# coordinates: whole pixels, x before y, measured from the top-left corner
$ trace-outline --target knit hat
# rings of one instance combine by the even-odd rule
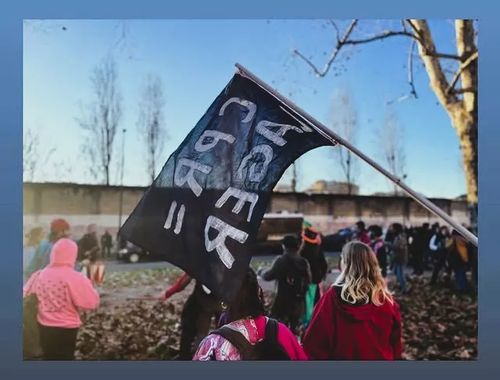
[[[51,222],[50,229],[52,233],[57,233],[62,232],[66,230],[69,230],[70,228],[69,224],[65,219],[59,218],[60,219],[56,219]]]

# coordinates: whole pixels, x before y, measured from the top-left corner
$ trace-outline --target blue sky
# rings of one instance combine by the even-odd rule
[[[83,135],[75,120],[81,107],[92,100],[90,77],[92,69],[110,51],[117,59],[124,114],[120,128],[127,128],[124,183],[128,185],[146,185],[148,180],[136,125],[142,82],[149,73],[162,77],[166,101],[165,118],[169,138],[165,143],[164,162],[177,147],[233,75],[235,62],[239,62],[287,96],[326,125],[331,124],[332,101],[336,88],[349,87],[359,119],[359,134],[355,145],[379,162],[383,163],[376,131],[382,127],[387,102],[408,93],[406,65],[410,43],[408,38],[398,37],[349,49],[349,61],[342,59],[339,75],[335,75],[340,67],[324,78],[316,78],[304,63],[292,55],[292,49],[297,48],[322,67],[335,39],[334,29],[324,20],[157,20],[132,21],[95,20],[91,21],[59,20],[55,21],[26,21],[24,27],[24,128],[37,129],[44,150],[56,149],[49,162],[34,180],[94,183],[80,152]],[[466,193],[458,140],[447,115],[430,89],[427,76],[419,60],[415,72],[415,84],[419,98],[394,103],[392,107],[404,129],[407,183],[417,191],[431,197],[454,197]],[[306,188],[316,179],[343,180],[342,172],[332,153],[333,148],[322,147],[299,158],[300,188]],[[360,163],[358,181],[363,195],[392,189],[388,181],[364,163]],[[431,21],[431,28],[440,52],[454,53],[454,31],[451,21]],[[396,21],[363,21],[358,35],[394,25]],[[111,182],[116,184],[119,177],[113,176]],[[115,148],[119,152],[120,135]],[[286,172],[283,181],[290,179]]]

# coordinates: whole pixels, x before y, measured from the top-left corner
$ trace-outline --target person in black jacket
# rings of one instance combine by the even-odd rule
[[[305,298],[308,287],[311,282],[311,273],[308,261],[299,255],[300,241],[295,235],[288,235],[284,237],[282,244],[283,248],[283,254],[274,261],[270,269],[264,271],[259,269],[259,274],[263,280],[268,281],[277,280],[278,284],[277,294],[271,309],[271,316],[285,323],[294,333],[298,335],[301,324],[301,320],[305,312]]]
[[[303,243],[299,254],[308,261],[311,272],[311,283],[306,294],[306,311],[304,319],[304,324],[307,325],[311,319],[314,306],[318,301],[322,293],[321,284],[325,278],[327,273],[328,267],[321,245],[321,237],[320,233],[311,227],[306,225],[302,233],[302,239]]]
[[[101,246],[104,260],[105,259],[109,259],[111,256],[112,241],[112,237],[108,230],[106,230],[104,234],[101,237]]]

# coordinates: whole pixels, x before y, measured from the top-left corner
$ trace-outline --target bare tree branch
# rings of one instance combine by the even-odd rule
[[[342,48],[347,45],[355,45],[368,43],[396,36],[403,36],[411,38],[417,41],[427,56],[428,55],[437,58],[461,60],[461,57],[457,55],[436,52],[435,49],[428,49],[423,35],[415,25],[413,20],[406,20],[413,29],[414,33],[407,31],[405,27],[401,30],[387,30],[381,33],[366,38],[356,39],[349,39],[358,23],[358,19],[353,19],[340,39],[339,38],[340,33],[336,24],[332,19],[330,22],[337,32],[337,41],[323,69],[321,70],[308,58],[297,49],[293,49],[293,53],[303,60],[313,71],[318,77],[324,77],[329,71],[336,58],[337,58]]]
[[[147,171],[150,177],[151,183],[154,181],[159,159],[163,150],[165,140],[167,136],[165,131],[163,110],[164,104],[163,86],[160,77],[149,75],[146,79],[143,90],[142,99],[140,104],[139,115],[137,126],[139,134],[142,138],[145,145],[146,155],[146,161]]]
[[[388,170],[395,176],[404,180],[406,177],[406,157],[405,153],[403,132],[402,127],[393,111],[389,107],[386,111],[384,123],[381,130],[377,134],[380,144],[381,152],[387,165]],[[394,193],[396,196],[398,188],[396,184],[394,184]]]
[[[121,95],[118,88],[118,77],[115,60],[111,56],[107,56],[99,65],[94,68],[91,77],[95,98],[94,102],[89,105],[86,110],[82,108],[80,117],[76,119],[80,127],[87,133],[82,148],[82,152],[88,157],[91,174],[96,176],[98,180],[102,180],[106,185],[110,184],[111,161],[114,156],[114,142],[118,126],[122,116],[121,101]]]
[[[333,20],[329,20],[331,25],[332,25],[336,32],[336,41],[339,42],[340,31],[335,21]]]
[[[413,66],[413,54],[416,43],[416,42],[417,41],[413,40],[410,47],[408,59],[408,81],[410,85],[411,88],[410,95],[414,96],[414,98],[418,98],[415,87],[414,83]]]
[[[452,92],[462,73],[472,62],[478,58],[478,53],[477,51],[471,55],[463,64],[461,64],[459,68],[455,74],[447,90],[448,94]],[[455,93],[457,93],[456,90]]]
[[[341,88],[335,95],[331,110],[332,117],[331,122],[333,130],[343,138],[352,143],[355,143],[359,130],[358,116],[353,104],[351,93],[347,88]],[[332,151],[339,163],[342,170],[347,187],[349,196],[353,192],[358,174],[356,157],[348,150],[343,147],[339,147]]]
[[[294,53],[301,58],[311,67],[318,77],[323,77],[329,72],[330,68],[340,51],[345,42],[349,37],[352,32],[358,21],[357,19],[354,19],[346,30],[342,38],[339,41],[338,39],[336,47],[333,50],[323,70],[319,70],[312,62],[299,51],[296,49],[293,50]]]

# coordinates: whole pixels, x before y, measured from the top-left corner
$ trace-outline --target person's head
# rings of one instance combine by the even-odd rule
[[[50,255],[50,266],[67,266],[74,267],[76,260],[77,256],[78,248],[77,244],[73,240],[66,238],[60,238],[53,246]]]
[[[285,236],[282,241],[282,246],[283,244],[284,251],[289,251],[293,252],[298,251],[300,247],[300,243],[301,243],[298,237],[290,234]]]
[[[356,224],[356,229],[359,233],[360,232],[365,230],[365,223],[362,221],[358,221]]]
[[[424,230],[428,230],[429,228],[429,223],[423,223],[422,225],[422,229]]]
[[[37,227],[32,229],[25,235],[26,239],[26,245],[32,247],[37,247],[40,242],[43,238],[43,230],[41,227]]]
[[[250,268],[249,268],[243,281],[239,291],[232,302],[228,306],[227,312],[228,322],[230,322],[249,317],[255,318],[255,317],[266,314],[265,313],[263,293],[257,279],[256,273]]]
[[[401,234],[404,230],[402,224],[398,223],[393,223],[392,226],[392,232],[397,236]]]
[[[90,234],[95,234],[96,232],[96,226],[95,224],[91,224],[87,226],[87,233]]]
[[[439,231],[442,236],[449,236],[449,230],[447,226],[442,226]]]
[[[438,232],[439,230],[439,223],[435,223],[432,225],[432,229],[434,232]]]
[[[369,246],[358,241],[353,241],[344,245],[341,254],[341,272],[334,284],[342,287],[341,298],[345,301],[353,304],[361,302],[370,302],[378,306],[382,304],[386,301],[393,302],[393,298],[387,287],[383,277],[375,254]]]
[[[319,232],[313,228],[311,227],[305,227],[302,232],[302,236],[301,236],[304,243],[305,244],[321,245],[321,236]]]
[[[378,238],[382,236],[383,232],[381,227],[377,225],[374,225],[370,227],[371,235],[372,238],[374,239]]]
[[[51,222],[50,229],[49,240],[53,242],[56,241],[61,238],[69,236],[68,235],[70,227],[68,222],[61,218],[60,219],[56,219]]]

